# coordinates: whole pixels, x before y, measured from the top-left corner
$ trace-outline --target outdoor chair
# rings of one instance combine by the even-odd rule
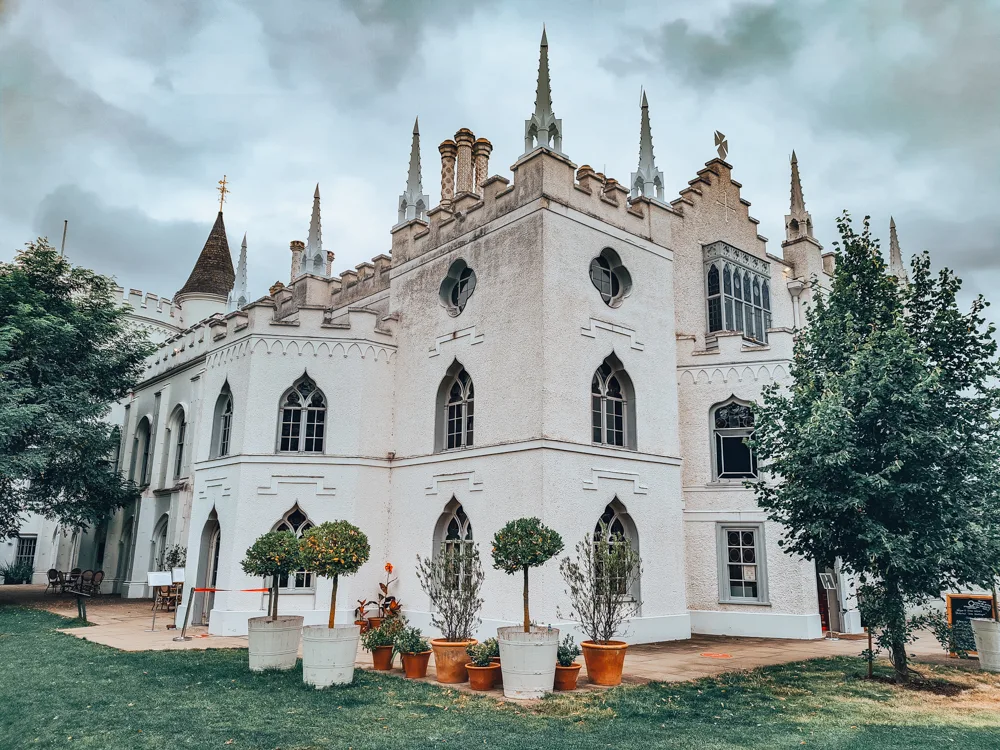
[[[70,572],[63,586],[63,591],[66,591],[76,589],[82,572],[80,568],[73,568]]]
[[[85,590],[93,595],[99,595],[100,593],[101,585],[105,574],[103,570],[99,570],[94,573],[90,583]]]
[[[82,572],[79,584],[80,589],[86,591],[90,585],[94,575],[94,570],[88,569]]]
[[[170,611],[176,608],[178,596],[174,591],[172,586],[165,585],[156,587],[153,609],[159,608],[163,611]]]
[[[47,585],[44,593],[48,593],[50,589],[57,593],[61,591],[62,584],[62,580],[58,571],[54,568],[47,571]]]

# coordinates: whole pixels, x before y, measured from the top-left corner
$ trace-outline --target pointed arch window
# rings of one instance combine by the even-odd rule
[[[721,331],[723,327],[722,312],[722,297],[721,293],[719,268],[716,264],[712,264],[708,270],[707,281],[708,309],[708,316],[709,332]]]
[[[720,241],[704,247],[708,332],[733,331],[741,332],[744,338],[758,344],[767,344],[767,331],[772,325],[771,303],[769,283],[770,267],[768,262]]]
[[[290,532],[301,538],[304,533],[313,527],[313,523],[296,504],[292,509],[287,512],[273,529],[275,531],[285,531]],[[281,576],[279,580],[279,588],[300,591],[314,589],[314,577],[312,572],[301,569],[290,574]]]
[[[281,402],[279,445],[279,452],[293,452],[322,453],[324,448],[326,407],[325,396],[306,374],[291,388],[284,395]]]
[[[616,497],[606,508],[594,527],[593,540],[595,545],[599,544],[616,545],[627,541],[635,551],[639,552],[639,541],[636,527],[623,505]],[[609,573],[618,577],[610,582],[611,590],[616,591],[620,594],[626,594],[635,601],[639,601],[639,577],[630,578],[619,571]],[[597,571],[599,578],[604,576],[603,571]]]
[[[175,436],[173,450],[173,477],[177,479],[183,476],[186,468],[185,442],[187,426],[185,413],[183,407],[178,406],[175,410],[171,420],[170,434]]]
[[[150,423],[148,417],[143,417],[138,424],[133,440],[133,444],[129,475],[129,479],[136,482],[140,486],[145,486],[149,484],[149,479],[151,448],[151,434]]]
[[[471,572],[466,569],[466,560],[473,548],[473,531],[471,522],[460,503],[453,497],[446,507],[436,526],[435,537],[434,554],[448,556],[452,561],[452,573],[458,580],[459,588]]]
[[[751,407],[734,399],[713,409],[712,416],[714,449],[713,453],[715,479],[719,480],[756,478],[758,475],[756,455],[746,442],[754,433],[754,416]]]
[[[592,380],[591,398],[592,404],[592,441],[597,444],[621,447],[635,448],[634,436],[635,432],[634,423],[635,407],[631,381],[616,356],[612,355],[604,361],[594,374]]]
[[[465,369],[461,368],[457,373],[446,378],[446,396],[443,408],[443,418],[444,430],[443,449],[448,450],[474,446],[474,383]]]
[[[227,456],[230,454],[234,407],[232,394],[227,382],[223,387],[216,401],[214,416],[210,457],[214,458]]]

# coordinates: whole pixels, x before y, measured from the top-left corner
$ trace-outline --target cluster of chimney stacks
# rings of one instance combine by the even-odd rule
[[[442,162],[441,181],[441,207],[450,207],[456,198],[466,194],[482,194],[481,189],[488,177],[489,156],[493,148],[491,143],[485,138],[478,138],[467,128],[462,128],[455,135],[454,140],[446,140],[439,145]]]

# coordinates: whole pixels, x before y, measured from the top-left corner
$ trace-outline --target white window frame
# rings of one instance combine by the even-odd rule
[[[770,606],[768,587],[764,526],[762,522],[739,523],[741,522],[720,522],[716,524],[717,556],[717,572],[719,591],[719,602],[727,604],[740,604],[766,606]],[[757,589],[757,597],[738,597],[731,594],[729,574],[728,543],[727,533],[731,531],[746,532],[754,532],[755,560]]]
[[[745,340],[753,344],[768,345],[767,330],[773,326],[772,298],[770,263],[723,242],[719,241],[703,246],[704,265],[703,275],[706,299],[706,330],[709,336],[728,331],[741,332]],[[719,293],[709,295],[708,276],[714,266],[719,274]],[[710,324],[712,300],[718,300],[720,327],[713,330]],[[738,299],[735,292],[736,274],[740,275],[741,294]],[[727,271],[730,276],[730,285],[726,284]],[[749,279],[750,289],[746,290],[746,280]]]
[[[316,526],[297,503],[296,504],[282,516],[282,518],[273,526],[272,531],[286,531],[290,530],[300,539],[304,531]],[[295,585],[279,586],[279,594],[284,595],[314,594],[316,589],[316,574],[309,571],[302,570],[288,573],[288,582],[308,579],[310,584],[299,586]],[[295,528],[288,519],[298,510],[306,519]],[[269,581],[265,578],[265,585],[269,585]],[[289,528],[281,528],[285,525]]]
[[[735,484],[741,486],[743,482],[761,478],[761,472],[759,462],[756,467],[756,473],[751,477],[721,477],[722,469],[719,465],[719,446],[720,432],[724,433],[721,437],[735,437],[737,429],[747,429],[748,433],[745,438],[752,437],[755,428],[717,428],[715,423],[716,413],[719,409],[734,404],[749,408],[753,413],[753,404],[737,398],[733,397],[725,401],[714,405],[709,410],[711,477],[712,484]],[[752,463],[754,460],[754,449],[750,448]]]
[[[445,400],[443,418],[444,433],[443,438],[443,451],[455,451],[475,447],[475,409],[474,382],[464,366],[451,380],[444,394]],[[456,401],[451,401],[451,392],[457,384],[460,390],[460,398]],[[457,431],[452,430],[453,424],[458,427]],[[454,436],[456,444],[450,445]],[[466,380],[461,379],[464,373]]]
[[[329,422],[327,418],[329,414],[328,403],[323,391],[312,378],[306,374],[296,380],[294,384],[283,392],[279,402],[277,430],[276,453],[287,454],[322,455],[326,452]],[[294,436],[295,448],[282,449],[282,445],[286,406],[288,410],[298,410],[296,421],[287,423],[298,426],[298,433]],[[306,440],[319,441],[319,450],[305,450]],[[297,406],[288,406],[286,403],[293,392],[300,402]],[[307,382],[313,386],[304,396],[299,386]],[[321,427],[322,437],[317,439],[315,435],[317,426]],[[321,402],[319,405],[312,403],[317,394]],[[309,435],[309,427],[313,427],[313,436]],[[289,435],[288,439],[290,444],[293,436]]]

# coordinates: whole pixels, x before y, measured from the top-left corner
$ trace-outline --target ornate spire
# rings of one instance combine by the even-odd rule
[[[549,147],[558,153],[562,153],[562,129],[561,120],[556,118],[552,106],[548,58],[548,44],[544,25],[541,39],[538,75],[536,91],[535,108],[531,118],[525,121],[525,155],[537,147]]]
[[[192,271],[184,286],[175,294],[175,300],[179,302],[187,295],[213,295],[225,301],[233,287],[235,276],[224,223],[222,211],[219,211],[216,220]]]
[[[896,277],[900,284],[908,284],[908,277],[902,257],[894,218],[890,216],[890,259],[889,270],[890,274]]]
[[[791,180],[790,213],[785,217],[786,235],[786,243],[806,237],[813,238],[813,228],[810,213],[806,211],[796,155],[793,149],[791,160]]]
[[[229,297],[228,309],[230,312],[241,308],[248,303],[247,276],[247,249],[246,232],[242,242],[236,273],[236,283],[234,288]]]
[[[398,223],[416,219],[426,220],[426,210],[429,205],[429,197],[422,193],[419,122],[417,117],[414,124],[407,180],[404,192],[399,197]]]
[[[640,145],[638,171],[631,174],[631,196],[633,200],[640,195],[662,201],[664,197],[663,176],[662,172],[656,168],[653,150],[652,138],[648,110],[648,104],[645,92],[643,90],[641,102],[641,112]]]
[[[322,247],[322,237],[320,213],[320,193],[318,182],[315,190],[307,244],[304,258],[301,267],[302,273],[308,273],[325,277],[326,257]]]

